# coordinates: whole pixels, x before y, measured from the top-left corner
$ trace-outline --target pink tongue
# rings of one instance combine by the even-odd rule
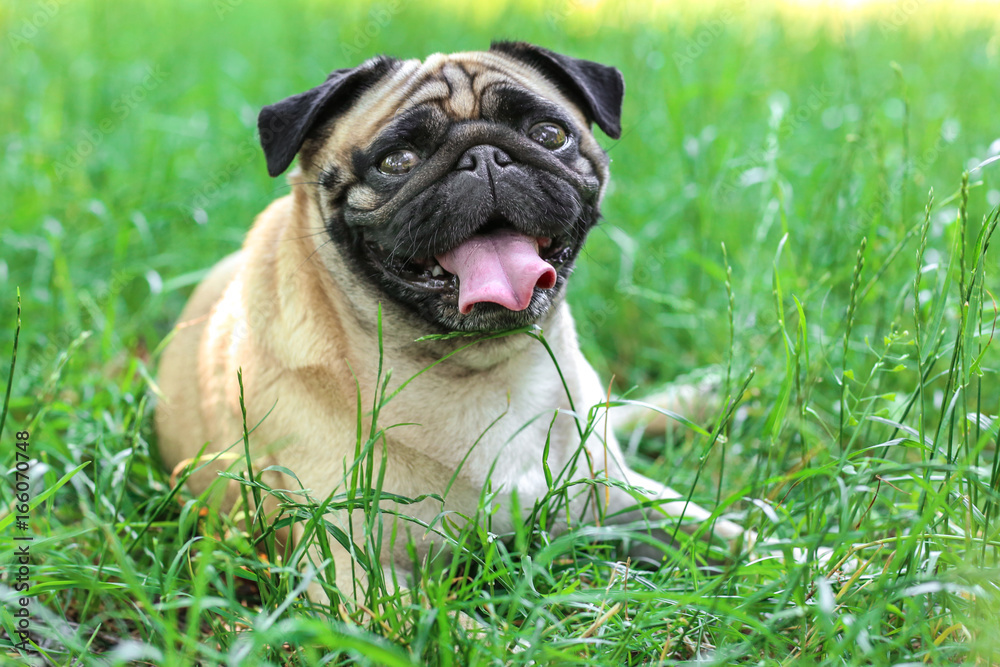
[[[459,309],[462,314],[468,314],[475,303],[486,302],[497,303],[511,310],[520,311],[528,307],[535,288],[550,289],[555,285],[557,276],[553,267],[539,257],[536,243],[533,238],[508,229],[503,229],[487,234],[474,236],[453,249],[436,257],[443,269],[458,276],[459,282]]]

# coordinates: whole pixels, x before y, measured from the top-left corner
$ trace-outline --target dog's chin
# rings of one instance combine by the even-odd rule
[[[556,286],[548,290],[535,289],[528,307],[522,310],[515,311],[498,304],[486,302],[473,305],[469,313],[462,315],[455,304],[443,304],[433,316],[434,322],[448,331],[491,333],[515,329],[540,322],[556,303],[562,292],[561,286],[564,281],[561,274]]]
[[[383,290],[414,311],[435,328],[436,332],[492,333],[515,329],[540,322],[559,301],[579,248],[579,244],[557,238],[547,239],[548,247],[540,251],[540,257],[556,270],[556,282],[550,289],[534,288],[529,304],[522,310],[513,310],[497,303],[485,302],[475,303],[466,314],[459,310],[459,278],[443,269],[434,258],[416,258],[406,261],[394,260],[375,244],[363,242],[363,261],[369,268],[368,274],[375,278]]]

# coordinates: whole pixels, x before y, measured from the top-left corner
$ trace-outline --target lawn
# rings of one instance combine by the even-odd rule
[[[0,485],[0,663],[67,665],[671,665],[803,665],[1000,664],[1000,395],[996,289],[1000,254],[990,245],[1000,202],[1000,67],[1000,8],[990,3],[879,2],[851,12],[794,4],[553,1],[324,3],[314,0],[123,3],[106,0],[15,0],[0,7],[0,389],[5,386],[0,455],[7,479]],[[623,534],[592,524],[558,537],[529,524],[499,538],[474,527],[451,530],[459,555],[444,568],[417,565],[410,594],[373,592],[367,605],[323,607],[300,596],[304,579],[293,561],[263,561],[235,517],[214,514],[161,469],[152,425],[157,355],[191,291],[213,263],[239,246],[254,216],[289,187],[268,177],[254,131],[260,107],[317,84],[330,72],[382,52],[404,57],[486,48],[493,38],[515,38],[618,67],[627,80],[622,138],[599,137],[613,159],[602,224],[591,234],[568,294],[586,355],[617,392],[639,396],[683,376],[713,374],[735,405],[715,417],[715,436],[684,428],[665,437],[625,434],[634,466],[769,537],[781,550],[829,548],[829,563],[742,552],[705,567],[706,543],[681,539],[658,565],[630,563],[618,548]],[[377,525],[380,511],[363,488],[356,509]],[[310,511],[290,497],[281,521]]]

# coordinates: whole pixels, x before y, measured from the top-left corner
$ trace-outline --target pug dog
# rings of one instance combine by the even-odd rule
[[[473,517],[487,486],[493,495],[492,532],[510,531],[513,507],[529,508],[549,490],[548,472],[569,467],[571,476],[596,480],[570,501],[570,521],[587,519],[597,503],[607,521],[663,523],[665,517],[683,517],[687,531],[714,517],[662,484],[630,470],[611,431],[598,427],[580,435],[588,410],[610,400],[600,379],[580,351],[565,288],[585,239],[597,223],[609,175],[609,159],[592,133],[593,124],[614,140],[620,137],[624,81],[618,69],[518,42],[495,42],[488,51],[430,55],[424,61],[377,57],[353,68],[336,70],[319,86],[264,108],[259,117],[260,138],[269,174],[277,178],[299,157],[289,179],[291,191],[258,215],[241,251],[221,261],[194,292],[161,359],[156,425],[162,459],[171,468],[235,444],[242,455],[241,369],[250,451],[256,469],[281,465],[319,502],[342,493],[356,454],[359,427],[368,434],[381,369],[392,369],[389,393],[411,379],[377,414],[383,433],[382,493],[422,501],[382,504],[429,526],[446,510],[454,517]],[[390,582],[412,565],[407,540],[424,556],[432,543],[414,522],[396,520],[401,537],[381,554],[381,568]],[[348,549],[332,540],[337,588],[349,599],[360,583]],[[327,519],[349,534],[361,535],[358,513],[332,513]],[[732,541],[744,532],[731,521],[714,518],[714,534]],[[188,479],[193,491],[202,492],[218,474],[211,465]],[[548,346],[529,333],[498,333],[535,324]],[[295,487],[272,470],[275,486]],[[301,538],[301,524],[294,524],[293,539]],[[230,487],[225,504],[238,497]]]

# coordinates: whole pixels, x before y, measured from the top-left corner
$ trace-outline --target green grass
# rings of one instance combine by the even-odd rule
[[[23,309],[0,453],[5,469],[16,469],[16,432],[30,431],[31,482],[31,622],[38,664],[297,665],[675,664],[698,657],[707,664],[1000,664],[1000,458],[997,454],[1000,355],[995,344],[997,252],[985,248],[1000,201],[1000,162],[972,168],[999,151],[1000,49],[995,9],[892,3],[862,18],[741,4],[669,9],[620,4],[409,2],[333,7],[314,2],[117,3],[89,0],[75,3],[13,2],[0,7],[0,280],[0,345],[14,348],[18,287]],[[460,554],[449,566],[422,567],[409,597],[369,595],[367,606],[323,608],[301,598],[300,550],[265,565],[231,517],[201,516],[204,504],[172,483],[157,461],[150,379],[159,347],[193,287],[213,263],[238,246],[254,215],[288,187],[268,177],[253,133],[258,108],[320,82],[327,72],[380,52],[406,56],[485,47],[495,37],[515,37],[620,67],[628,81],[622,139],[608,141],[614,182],[569,294],[587,356],[620,393],[638,386],[637,396],[685,372],[715,366],[732,396],[752,376],[720,439],[689,430],[665,439],[641,438],[631,452],[635,466],[787,545],[831,547],[832,565],[737,556],[713,570],[696,566],[707,545],[683,540],[659,567],[625,565],[616,530],[592,525],[554,538],[545,529],[573,480],[555,479],[550,500],[512,534],[495,540],[485,526],[445,530]],[[9,664],[25,664],[13,651],[16,477],[0,483],[1,642]],[[378,430],[359,440],[358,483],[336,500],[378,527]],[[266,527],[302,519],[324,540],[320,509],[287,492],[282,516],[265,518]],[[484,621],[476,631],[460,626],[456,611],[472,612]],[[376,530],[356,539],[363,554],[379,548]],[[855,570],[833,569],[851,555]]]

